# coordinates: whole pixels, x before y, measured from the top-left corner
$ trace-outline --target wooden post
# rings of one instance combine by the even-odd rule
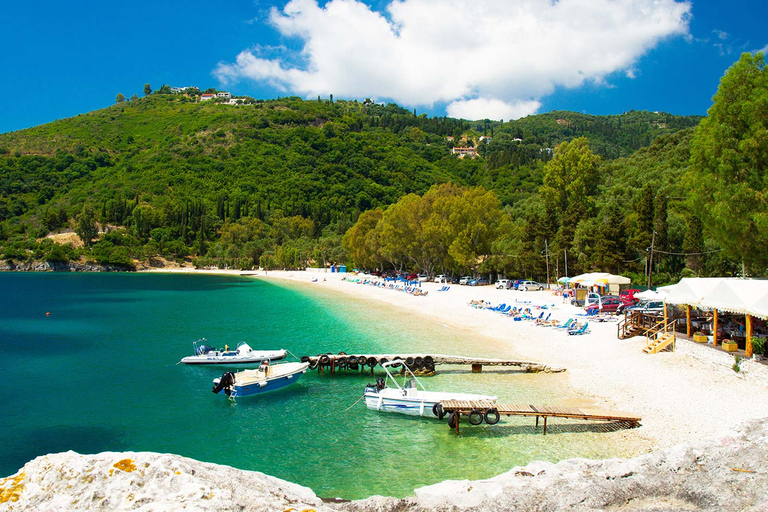
[[[717,334],[718,326],[718,318],[717,311],[715,308],[713,311],[713,346],[717,346],[718,344],[718,338]]]
[[[547,427],[547,416],[544,416],[543,434],[546,435]]]
[[[751,315],[747,314],[745,318],[746,339],[745,352],[745,357],[750,357],[753,355],[752,336],[752,322]]]
[[[666,301],[662,304],[664,304],[664,331],[665,335],[667,333],[668,313],[667,309],[667,305]]]
[[[474,373],[481,373],[482,371],[482,364],[472,363],[471,368],[471,372]]]
[[[459,426],[461,414],[459,410],[457,409],[455,412],[455,426],[456,434],[459,435]]]
[[[691,338],[691,307],[690,305],[686,305],[686,333],[687,337]]]

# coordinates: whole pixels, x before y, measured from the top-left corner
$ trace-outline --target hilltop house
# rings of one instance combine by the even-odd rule
[[[458,154],[461,159],[466,156],[470,156],[473,159],[476,155],[476,149],[473,147],[453,147],[452,150],[452,154]]]
[[[210,100],[215,98],[217,96],[214,94],[209,93],[205,93],[201,95],[200,100],[201,101],[205,101]]]

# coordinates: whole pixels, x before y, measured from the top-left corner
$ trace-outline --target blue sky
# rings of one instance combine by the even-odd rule
[[[0,106],[0,132],[9,132],[113,105],[117,93],[142,96],[143,84],[209,87],[264,99],[287,95],[392,101],[428,114],[472,118],[507,119],[554,110],[570,110],[600,115],[617,114],[631,109],[705,115],[723,73],[745,52],[768,48],[768,5],[763,1],[589,0],[487,0],[479,4],[458,0],[412,0],[359,2],[355,0],[268,2],[264,0],[215,0],[132,4],[97,1],[50,2],[8,2],[0,20],[0,65],[5,93]]]

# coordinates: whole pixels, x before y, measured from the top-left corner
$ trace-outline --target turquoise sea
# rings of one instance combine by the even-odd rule
[[[484,479],[535,460],[556,461],[573,457],[601,458],[626,455],[614,432],[581,422],[550,422],[547,436],[533,430],[533,419],[505,420],[495,426],[464,427],[458,437],[442,422],[369,411],[360,399],[365,384],[376,380],[366,371],[330,376],[309,372],[295,385],[277,392],[230,401],[211,393],[211,381],[225,370],[178,365],[179,358],[191,354],[193,341],[204,336],[217,347],[247,341],[253,348],[285,348],[297,356],[331,352],[424,352],[504,357],[505,344],[478,338],[407,312],[330,293],[318,285],[278,282],[243,276],[140,274],[0,273],[0,378],[2,413],[0,420],[0,477],[11,475],[36,456],[56,452],[149,451],[178,454],[203,461],[259,471],[309,487],[322,497],[361,498],[376,494],[404,497],[417,487],[449,479]],[[567,387],[567,374],[526,374],[513,371],[470,373],[461,368],[438,368],[438,375],[422,379],[428,388],[497,394],[503,401],[519,403],[568,404],[581,398]]]

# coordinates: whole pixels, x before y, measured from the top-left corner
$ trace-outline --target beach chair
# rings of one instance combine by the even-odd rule
[[[570,329],[567,331],[569,335],[581,335],[587,333],[589,323],[585,321],[584,325],[577,329]]]
[[[574,319],[573,318],[569,318],[566,322],[561,325],[559,325],[555,324],[554,327],[558,329],[567,329],[574,323]]]

